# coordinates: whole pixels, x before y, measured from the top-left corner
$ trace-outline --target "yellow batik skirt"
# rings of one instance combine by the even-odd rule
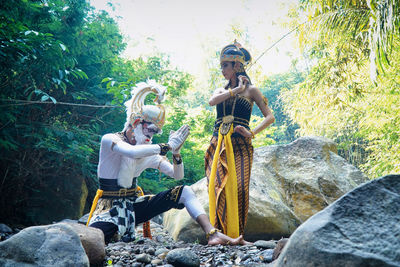
[[[251,143],[251,138],[246,138],[237,133],[232,136],[232,130],[226,135],[213,136],[210,142],[210,145],[205,154],[205,168],[208,185],[210,214],[210,222],[217,228],[230,237],[235,238],[244,233],[244,229],[246,224],[249,204],[249,183],[253,158],[253,147]]]

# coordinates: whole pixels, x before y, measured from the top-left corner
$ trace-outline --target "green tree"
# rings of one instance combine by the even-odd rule
[[[97,86],[103,77],[108,75],[112,67],[100,68],[112,64],[123,47],[122,38],[115,23],[104,14],[94,15],[85,0],[71,0],[69,1],[3,1],[0,13],[0,58],[1,62],[0,79],[2,109],[0,119],[1,136],[0,145],[2,149],[0,153],[1,163],[0,205],[2,210],[0,217],[3,222],[30,224],[47,223],[67,217],[76,217],[82,214],[87,192],[96,187],[95,174],[99,134],[102,121],[104,117],[116,112],[104,109],[94,109],[91,105],[107,103],[106,92]],[[91,55],[84,61],[84,48],[88,49],[98,46],[95,56]],[[96,29],[96,24],[105,24],[102,31]],[[107,39],[116,47],[105,47]]]
[[[398,120],[394,119],[390,121],[386,117],[397,118],[399,113],[399,81],[395,78],[399,62],[398,1],[303,1],[303,7],[309,12],[310,22],[299,31],[299,39],[303,49],[312,59],[313,65],[304,82],[291,90],[285,90],[282,94],[286,113],[300,126],[299,133],[303,135],[322,135],[333,139],[339,144],[339,153],[346,157],[350,162],[363,169],[371,178],[399,171],[398,143]],[[375,64],[379,66],[379,75],[375,77]],[[398,25],[394,29],[391,25]]]
[[[291,71],[286,73],[273,75],[267,78],[261,88],[260,88],[263,94],[267,98],[269,102],[269,106],[273,112],[275,117],[275,122],[271,127],[275,129],[272,136],[267,136],[274,140],[278,144],[282,144],[289,143],[295,140],[296,134],[296,130],[298,129],[298,125],[290,119],[284,111],[284,103],[280,97],[280,93],[284,90],[290,90],[296,85],[303,81],[305,79],[301,73],[295,71]],[[254,114],[258,116],[262,116],[261,112],[258,108],[254,110]]]
[[[300,42],[307,42],[314,32],[318,31],[317,38],[324,39],[329,39],[337,35],[349,38],[353,41],[357,40],[369,48],[371,78],[375,81],[378,73],[383,73],[386,65],[390,65],[389,57],[394,46],[394,37],[400,33],[400,3],[396,0],[363,0],[359,1],[347,0],[336,1],[318,0],[302,0],[301,7],[306,10],[310,19],[308,23],[303,26],[300,35]]]

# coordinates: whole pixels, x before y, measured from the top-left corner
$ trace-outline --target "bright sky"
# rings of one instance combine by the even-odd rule
[[[290,30],[281,28],[280,24],[286,16],[289,4],[297,2],[296,0],[113,0],[114,11],[107,4],[108,0],[91,0],[91,4],[97,8],[106,10],[111,16],[116,17],[128,45],[124,55],[129,58],[135,58],[141,55],[149,55],[157,50],[168,54],[173,65],[196,76],[203,75],[207,60],[218,60],[214,53],[226,45],[233,42],[234,36],[232,26],[240,29],[248,33],[238,40],[244,47],[248,48],[254,60],[267,48]],[[263,74],[269,74],[283,72],[289,68],[291,60],[287,53],[297,56],[299,51],[293,46],[295,35],[290,35],[262,57],[257,63],[262,69]]]

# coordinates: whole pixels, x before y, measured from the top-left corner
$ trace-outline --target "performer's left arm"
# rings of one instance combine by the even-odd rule
[[[160,163],[158,169],[165,174],[177,180],[183,179],[184,175],[184,168],[182,160],[180,154],[174,154],[173,157],[173,164],[172,164],[167,160],[163,158]]]
[[[172,147],[173,159],[173,165],[164,157],[160,157],[160,161],[158,167],[159,170],[165,174],[178,180],[182,179],[184,176],[184,168],[182,160],[180,153],[182,146],[188,136],[190,132],[190,127],[187,125],[182,125],[176,132],[171,130],[168,143]]]
[[[275,122],[275,118],[272,112],[268,106],[268,101],[266,97],[262,95],[261,91],[256,87],[254,87],[254,92],[252,92],[252,94],[253,98],[260,110],[264,116],[264,120],[256,127],[254,128],[253,133],[256,134],[262,131],[270,125]]]
[[[261,91],[256,87],[252,86],[250,86],[248,90],[250,90],[250,94],[253,100],[257,105],[261,111],[264,116],[264,117],[263,121],[252,130],[248,130],[244,127],[239,125],[235,127],[235,132],[238,132],[242,135],[246,137],[253,137],[258,133],[262,131],[270,125],[275,121],[275,118],[272,112],[268,106],[268,101],[266,97],[262,95]]]

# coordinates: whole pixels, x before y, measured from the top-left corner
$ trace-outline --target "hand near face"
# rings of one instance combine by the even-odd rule
[[[239,92],[237,93],[242,93],[248,86],[249,82],[248,78],[246,76],[240,75],[238,78],[239,81],[238,88],[240,88]]]

